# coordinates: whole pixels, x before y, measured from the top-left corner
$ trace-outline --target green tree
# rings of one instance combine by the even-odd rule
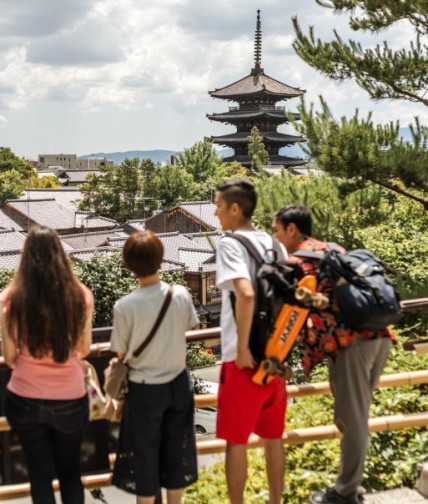
[[[169,164],[158,168],[152,182],[150,196],[151,196],[163,202],[165,207],[169,207],[174,205],[181,201],[191,201],[199,198],[199,184],[194,179],[192,174],[179,165],[171,165]]]
[[[352,80],[367,92],[373,100],[402,99],[428,106],[428,100],[425,94],[428,86],[428,48],[422,41],[428,33],[428,13],[425,0],[398,1],[394,0],[315,0],[321,7],[333,9],[336,13],[349,14],[349,24],[354,31],[367,31],[377,35],[380,31],[406,20],[413,29],[413,37],[408,48],[391,49],[386,42],[366,48],[353,40],[344,41],[336,30],[332,41],[326,43],[315,37],[314,28],[310,27],[308,35],[303,33],[297,18],[293,18],[296,37],[293,47],[301,58],[314,68],[331,79],[339,81]],[[310,150],[316,161],[327,167],[327,159],[333,162],[335,173],[346,177],[357,177],[386,186],[395,191],[401,190],[399,180],[408,190],[417,187],[426,191],[428,185],[428,175],[426,146],[428,134],[426,128],[421,127],[418,120],[412,129],[413,145],[409,145],[398,138],[399,123],[382,126],[373,126],[370,117],[360,121],[357,112],[351,120],[335,121],[325,103],[317,116],[311,108],[307,110],[302,106],[301,111],[305,116],[301,129],[297,123],[296,128],[309,138]],[[336,153],[331,142],[333,134],[342,138]],[[355,152],[354,143],[359,143],[361,148],[367,149],[369,153]],[[327,134],[320,134],[319,128],[327,127]],[[428,201],[421,197],[421,203],[428,209]],[[360,162],[359,156],[370,158]],[[412,193],[405,191],[405,195],[412,198]],[[345,151],[342,157],[340,151]]]
[[[32,165],[27,161],[23,159],[18,157],[12,152],[10,148],[6,147],[0,147],[0,172],[15,170],[25,178],[29,176],[32,170]]]
[[[212,178],[219,169],[221,169],[224,164],[222,158],[218,155],[211,142],[207,141],[202,141],[195,143],[192,147],[185,149],[184,154],[177,155],[177,165],[193,176],[193,177],[196,182],[206,180]]]
[[[24,176],[20,172],[15,169],[11,169],[1,172],[0,173],[0,206],[7,199],[11,199],[18,198],[22,193],[24,189],[26,184],[26,180]]]
[[[248,154],[252,161],[252,165],[251,166],[253,171],[259,172],[262,166],[269,164],[269,157],[268,153],[265,148],[262,136],[260,134],[257,126],[253,126],[250,134],[248,137],[249,142],[248,149]]]
[[[413,142],[405,142],[399,135],[399,123],[374,126],[370,114],[365,118],[359,118],[358,110],[350,120],[343,116],[337,121],[325,101],[321,97],[321,109],[315,112],[313,105],[307,107],[303,101],[299,107],[300,121],[295,123],[296,129],[307,137],[307,144],[303,147],[313,158],[319,168],[332,175],[345,178],[349,181],[348,189],[352,190],[364,187],[368,181],[415,200],[428,209],[428,201],[419,191],[428,191],[428,152],[426,145],[428,138],[428,129],[421,127],[417,120],[415,129],[412,128]]]
[[[61,184],[58,182],[58,178],[53,176],[47,176],[39,178],[35,172],[34,171],[31,175],[29,183],[27,186],[29,188],[60,188]]]
[[[99,168],[105,173],[101,175],[88,174],[86,182],[78,187],[83,194],[79,208],[83,210],[89,210],[101,215],[123,222],[128,219],[139,217],[142,215],[141,204],[140,202],[143,189],[143,180],[141,172],[139,158],[131,159],[125,159],[120,166],[108,166]]]

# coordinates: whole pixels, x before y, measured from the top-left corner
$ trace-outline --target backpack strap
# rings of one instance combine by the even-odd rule
[[[264,262],[263,258],[255,246],[251,241],[251,240],[241,234],[237,233],[237,234],[233,233],[225,235],[236,240],[243,245],[250,255],[256,262],[257,266],[260,266]]]
[[[292,256],[303,258],[314,259],[320,260],[324,258],[325,254],[321,252],[310,251],[302,250],[298,250],[294,252],[293,252]]]
[[[321,260],[325,257],[325,253],[330,251],[334,251],[339,253],[343,253],[340,247],[337,243],[333,242],[326,242],[328,250],[323,251],[319,252],[315,251],[299,250],[295,251],[292,255],[296,257],[304,258]]]

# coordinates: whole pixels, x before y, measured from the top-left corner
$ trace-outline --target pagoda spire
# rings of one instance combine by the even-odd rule
[[[251,72],[252,75],[258,75],[263,73],[263,68],[261,68],[262,43],[261,21],[260,20],[260,8],[257,11],[257,19],[255,35],[254,48],[254,57],[255,65]]]

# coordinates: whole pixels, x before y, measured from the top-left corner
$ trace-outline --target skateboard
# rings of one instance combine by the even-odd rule
[[[274,329],[268,340],[265,352],[266,359],[260,362],[257,370],[252,379],[254,383],[261,385],[268,384],[278,375],[286,380],[292,378],[292,372],[290,368],[284,364],[285,360],[293,346],[308,316],[311,306],[320,309],[325,309],[328,305],[328,298],[321,294],[316,292],[317,284],[317,280],[315,276],[311,275],[307,275],[299,281],[294,295],[299,305],[284,304],[280,311],[276,320]]]

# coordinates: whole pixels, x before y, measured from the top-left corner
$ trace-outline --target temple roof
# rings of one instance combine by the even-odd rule
[[[285,107],[278,107],[277,109],[255,110],[242,110],[236,107],[236,110],[229,110],[228,112],[207,114],[208,119],[215,121],[235,123],[236,122],[247,119],[275,119],[284,122],[288,121],[285,115]],[[291,113],[297,121],[301,116],[297,113]]]
[[[305,160],[301,158],[293,158],[284,156],[276,155],[269,155],[269,165],[282,165],[288,168],[296,166],[301,166],[306,164]],[[251,166],[252,162],[251,157],[247,156],[234,155],[223,159],[224,162],[231,162],[236,161],[246,166]]]
[[[287,85],[265,74],[262,70],[260,73],[248,75],[241,79],[225,87],[208,92],[212,97],[239,101],[238,98],[250,95],[255,95],[259,94],[272,95],[276,96],[280,99],[284,99],[302,96],[305,92],[305,91]]]
[[[282,144],[293,143],[304,140],[303,136],[290,135],[277,132],[260,132],[260,136],[262,136],[263,140],[269,142]],[[241,144],[248,141],[249,133],[245,132],[239,133],[231,133],[226,135],[218,136],[212,136],[211,139],[214,142],[220,144]]]

